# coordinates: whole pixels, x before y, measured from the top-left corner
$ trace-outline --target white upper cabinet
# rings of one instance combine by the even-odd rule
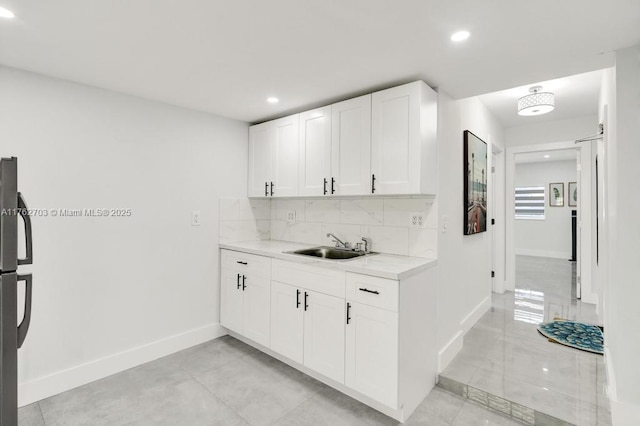
[[[298,195],[303,196],[317,196],[328,195],[330,190],[331,170],[331,106],[327,106],[299,114],[299,172]]]
[[[270,191],[273,146],[275,138],[275,128],[272,122],[266,122],[250,127],[249,133],[249,156],[248,197],[264,197],[269,196]]]
[[[363,195],[371,193],[371,175],[370,171],[371,163],[371,95],[366,95],[337,103],[332,105],[332,128],[331,171],[332,179],[329,183],[329,193],[337,195]]]
[[[371,172],[373,182],[372,193],[377,194],[437,194],[437,94],[422,81],[411,83],[377,92],[372,94]]]
[[[331,105],[250,127],[248,197],[262,197],[395,195],[437,194],[437,94],[421,80],[411,83],[336,103]]]
[[[291,115],[274,121],[275,131],[274,150],[272,166],[273,170],[274,192],[271,196],[284,197],[296,196],[298,187],[298,160],[299,114]]]
[[[288,197],[297,195],[298,179],[298,124],[299,114],[289,116],[250,127],[249,156],[249,188],[248,193],[249,197]]]

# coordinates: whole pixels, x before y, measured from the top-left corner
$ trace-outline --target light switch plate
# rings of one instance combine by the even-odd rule
[[[200,226],[201,222],[200,221],[200,211],[196,210],[192,211],[192,220],[191,222],[192,226]]]

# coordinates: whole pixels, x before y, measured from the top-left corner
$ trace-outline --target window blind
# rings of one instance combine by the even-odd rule
[[[515,187],[515,219],[532,219],[543,220],[545,217],[545,187]]]

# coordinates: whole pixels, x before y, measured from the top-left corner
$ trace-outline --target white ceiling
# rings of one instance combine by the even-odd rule
[[[519,153],[515,155],[515,163],[540,163],[545,162],[566,161],[577,160],[577,149],[564,149],[562,150],[542,151],[523,153]],[[548,155],[548,159],[544,157]]]
[[[535,123],[544,121],[557,120],[589,115],[597,115],[600,88],[602,83],[603,71],[599,70],[557,79],[540,82],[536,82],[523,86],[478,96],[484,105],[500,120],[504,127],[510,127]],[[536,85],[542,86],[544,91],[549,91],[555,93],[555,109],[549,113],[537,116],[518,116],[517,111],[517,101],[520,97],[530,94],[529,88]]]
[[[252,122],[419,78],[458,99],[612,66],[614,50],[640,44],[640,0],[540,0],[533,2],[495,0],[363,0],[310,2],[297,0],[161,0],[97,1],[75,0],[0,0],[0,4],[16,13],[17,19],[0,21],[0,64]],[[448,37],[458,29],[467,29],[473,34],[468,41],[454,45]],[[267,96],[278,96],[282,101],[276,106],[265,103]]]

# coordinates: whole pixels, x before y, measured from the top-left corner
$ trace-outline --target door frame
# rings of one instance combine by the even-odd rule
[[[515,251],[514,242],[515,218],[514,211],[515,205],[514,201],[515,185],[515,158],[516,154],[544,151],[550,151],[572,149],[577,149],[579,155],[576,157],[583,162],[578,164],[577,173],[580,191],[580,196],[578,202],[578,229],[580,245],[579,252],[581,256],[580,269],[582,301],[588,303],[597,303],[597,297],[592,288],[592,247],[591,226],[593,213],[591,208],[592,168],[591,162],[584,162],[592,157],[592,150],[591,143],[576,144],[573,140],[564,142],[548,143],[510,147],[506,149],[506,189],[505,193],[506,233],[506,266],[505,289],[513,291],[515,287]]]
[[[492,144],[490,189],[491,193],[488,219],[495,220],[495,224],[489,225],[491,228],[491,240],[492,248],[491,265],[494,275],[492,278],[492,291],[498,293],[504,293],[506,287],[505,282],[506,275],[505,240],[505,192],[505,151]]]

